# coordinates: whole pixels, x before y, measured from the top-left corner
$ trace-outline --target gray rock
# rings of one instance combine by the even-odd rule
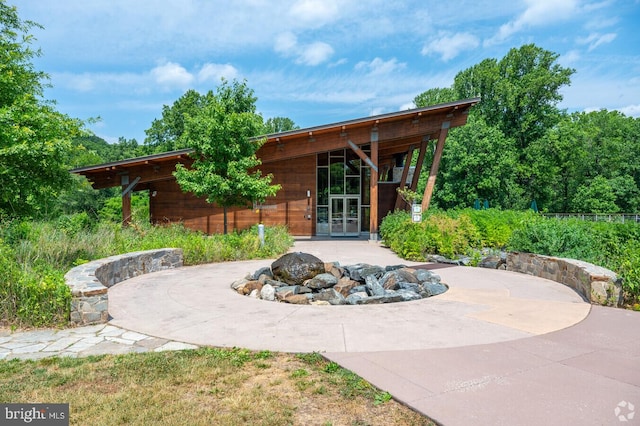
[[[379,278],[385,273],[384,269],[378,266],[373,266],[368,264],[364,264],[359,264],[345,266],[343,267],[348,274],[351,279],[360,282],[364,282],[366,276],[373,275]]]
[[[353,293],[348,295],[345,299],[346,303],[352,305],[358,304],[359,299],[360,300],[368,297],[368,294],[365,292],[355,292]]]
[[[428,296],[428,297],[435,296],[439,294],[441,294],[447,291],[447,287],[444,285],[440,283],[423,283],[423,287]]]
[[[457,259],[459,265],[467,266],[470,265],[472,260],[471,257],[467,256],[462,256]]]
[[[405,301],[419,300],[423,298],[422,297],[421,295],[411,290],[405,289],[400,289],[396,291],[395,290],[395,294],[398,294],[402,296],[402,300]]]
[[[298,293],[300,286],[282,286],[284,287],[279,287],[275,288],[275,296],[277,300],[281,301],[287,297]]]
[[[419,294],[423,291],[423,287],[419,284],[413,283],[400,282],[402,283],[399,283],[399,289],[396,291],[405,290],[406,290]]]
[[[249,280],[245,278],[234,281],[231,285],[231,287],[235,290],[239,292],[242,292],[242,288],[249,282]]]
[[[261,275],[267,275],[268,278],[273,278],[273,275],[270,267],[263,267],[255,271],[251,277],[252,280],[259,280]]]
[[[298,294],[310,294],[314,291],[313,290],[303,285],[299,286],[297,286],[298,288]]]
[[[442,280],[441,279],[439,275],[429,270],[423,269],[418,269],[415,274],[416,277],[420,283],[429,282],[434,283],[438,283]]]
[[[279,287],[288,286],[288,284],[284,282],[278,280],[270,279],[266,279],[264,282],[264,284],[268,284],[272,286],[277,288]]]
[[[328,288],[332,287],[338,283],[338,279],[330,273],[323,273],[317,275],[304,283],[304,287],[305,286],[312,289],[321,289]]]
[[[399,277],[396,270],[387,272],[380,278],[379,282],[382,287],[387,290],[394,290],[398,288]]]
[[[395,292],[389,292],[385,294],[377,296],[371,296],[358,299],[355,299],[353,304],[358,305],[378,304],[399,302],[403,301],[403,296]]]
[[[344,296],[333,288],[329,288],[322,290],[318,293],[314,295],[314,300],[319,301],[325,301],[332,305],[342,305],[346,303]]]
[[[370,293],[374,296],[381,296],[385,294],[385,290],[380,284],[377,278],[373,275],[369,275],[365,277],[366,286]]]
[[[461,262],[458,260],[452,260],[440,255],[430,255],[426,256],[427,260],[432,262],[446,264],[461,265]]]
[[[274,287],[268,284],[265,284],[260,291],[260,295],[261,299],[270,301],[274,301],[275,299],[275,291]]]
[[[367,294],[367,289],[366,285],[358,285],[350,290],[348,294],[361,293]]]
[[[274,278],[291,285],[302,284],[307,280],[312,278],[317,275],[325,272],[324,263],[315,256],[305,253],[296,252],[283,255],[271,264],[271,268]]]
[[[479,267],[493,269],[498,269],[504,264],[506,264],[506,260],[503,260],[500,256],[496,256],[492,255],[493,256],[488,256],[483,258],[478,264],[477,266]]]
[[[406,268],[408,268],[408,266],[400,264],[398,265],[391,265],[387,266],[384,268],[386,272],[391,271]]]

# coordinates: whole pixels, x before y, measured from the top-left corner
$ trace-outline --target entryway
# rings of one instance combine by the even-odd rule
[[[359,236],[360,232],[360,214],[359,197],[347,196],[330,196],[330,216],[329,220],[330,224],[330,234],[332,237],[347,236]]]

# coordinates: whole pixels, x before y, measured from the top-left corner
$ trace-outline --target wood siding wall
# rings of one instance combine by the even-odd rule
[[[253,210],[250,206],[229,208],[227,216],[229,232],[234,229],[243,230],[259,223],[267,225],[286,224],[293,235],[315,235],[315,220],[316,155],[272,162],[260,167],[264,176],[270,173],[274,175],[273,183],[283,186],[275,197],[268,198],[263,204],[268,207],[260,211]],[[151,221],[158,224],[173,222],[182,222],[188,227],[210,234],[223,233],[223,210],[189,194],[184,194],[177,183],[172,180],[151,183],[150,193],[157,192],[150,200]],[[311,196],[307,199],[307,189]]]

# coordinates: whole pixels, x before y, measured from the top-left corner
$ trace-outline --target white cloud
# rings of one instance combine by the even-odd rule
[[[385,113],[385,108],[383,107],[373,107],[369,112],[369,116],[376,116]]]
[[[618,108],[616,109],[619,111],[628,116],[634,117],[636,118],[640,118],[640,104],[636,104],[634,105],[629,105],[624,107]]]
[[[424,45],[421,51],[422,55],[428,55],[434,53],[440,54],[443,61],[447,61],[454,58],[463,51],[474,49],[479,46],[479,39],[474,35],[465,32],[452,35],[442,35],[438,38],[434,39],[428,43]]]
[[[399,110],[404,111],[402,110],[407,110],[416,108],[416,106],[414,102],[413,101],[401,105],[399,109]]]
[[[379,57],[375,57],[371,62],[362,61],[356,64],[355,67],[356,70],[363,70],[367,71],[369,75],[375,76],[384,75],[388,75],[403,69],[407,67],[405,63],[398,63],[397,59],[393,58],[387,61],[385,61]]]
[[[572,66],[581,59],[580,51],[576,50],[572,50],[562,55],[558,58],[558,62],[563,66],[567,67],[571,67]]]
[[[510,37],[526,28],[546,25],[550,23],[568,19],[576,12],[578,5],[578,0],[525,0],[527,7],[523,13],[519,15],[516,19],[508,22],[500,27],[497,34],[484,42],[485,46],[489,46],[501,43],[505,41]]]
[[[168,89],[179,87],[177,88],[185,88],[190,86],[194,80],[194,76],[178,63],[168,62],[153,68],[150,72],[156,83]]]
[[[296,62],[299,63],[312,66],[318,65],[326,61],[334,52],[333,48],[329,44],[322,42],[315,42],[301,47],[301,49],[299,53],[299,57]]]
[[[200,70],[197,75],[198,82],[212,82],[218,84],[222,77],[228,80],[232,80],[238,77],[239,72],[236,68],[229,64],[220,64],[206,63]]]
[[[285,32],[278,35],[275,42],[274,49],[277,53],[281,53],[285,56],[289,56],[295,54],[298,45],[297,38],[293,33],[289,32]]]
[[[585,44],[589,45],[587,50],[590,52],[599,46],[603,44],[609,43],[613,41],[617,37],[617,33],[598,34],[600,33],[591,33],[588,37],[584,38],[578,38],[577,41],[580,44]]]
[[[332,46],[324,42],[316,42],[305,44],[299,43],[296,35],[290,32],[286,32],[278,35],[275,42],[274,49],[275,51],[285,57],[296,57],[295,63],[313,66],[318,65],[328,60],[334,53]]]
[[[620,21],[617,17],[614,18],[604,19],[600,16],[597,18],[595,18],[589,21],[585,24],[585,28],[589,30],[598,30],[614,26]]]
[[[332,0],[299,0],[293,4],[289,12],[293,20],[301,23],[306,26],[319,27],[338,18],[339,7],[336,1]]]

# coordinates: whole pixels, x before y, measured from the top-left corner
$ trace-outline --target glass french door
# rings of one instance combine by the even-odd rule
[[[359,197],[347,196],[330,196],[330,236],[358,236],[360,231],[360,214]]]

